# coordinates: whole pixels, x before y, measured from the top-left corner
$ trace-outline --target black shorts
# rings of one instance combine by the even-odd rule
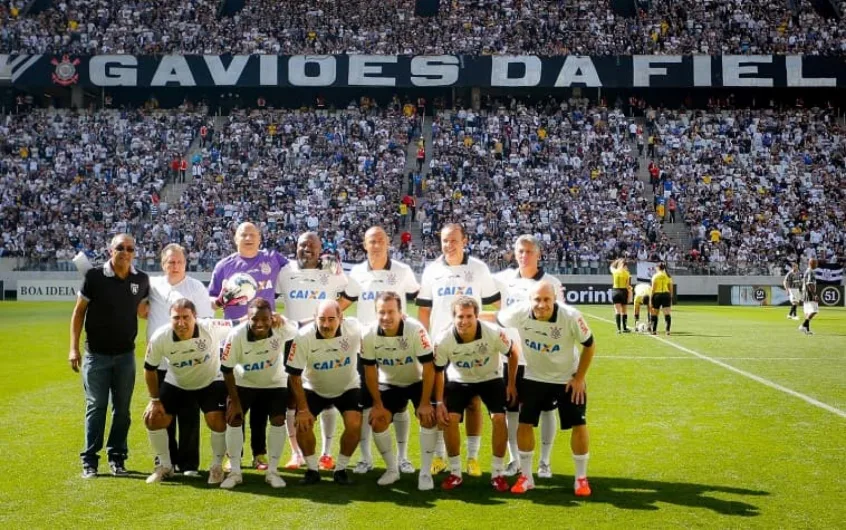
[[[360,379],[360,402],[363,409],[370,409],[373,405],[372,397],[369,392],[366,385],[364,365],[360,356],[358,356],[357,363],[357,369]]]
[[[447,409],[450,414],[459,414],[463,422],[463,413],[474,397],[479,396],[487,408],[490,414],[500,414],[505,412],[506,404],[506,387],[501,377],[487,381],[478,383],[468,383],[448,382],[445,386],[445,398]]]
[[[348,411],[354,411],[361,412],[362,408],[360,401],[360,391],[357,387],[346,391],[338,397],[328,398],[322,396],[311,390],[306,389],[305,391],[308,408],[311,414],[316,417],[324,410],[333,406],[337,408],[342,414]]]
[[[648,307],[650,303],[650,296],[643,296],[641,300],[641,304],[645,305]]]
[[[561,429],[566,430],[572,427],[586,424],[585,418],[587,397],[585,392],[585,403],[580,405],[574,404],[571,399],[571,391],[567,391],[564,384],[539,382],[526,379],[523,384],[525,391],[523,395],[519,419],[519,423],[531,424],[537,428],[541,412],[551,410],[558,409]]]
[[[417,382],[407,386],[380,385],[380,391],[384,407],[393,414],[399,413],[406,409],[409,401],[411,401],[415,410],[419,407],[422,391],[422,382]]]
[[[238,386],[237,390],[243,413],[246,415],[248,411],[256,404],[260,403],[264,405],[264,409],[269,412],[270,417],[285,416],[288,402],[288,390],[285,388],[255,388]]]
[[[523,392],[523,386],[525,367],[526,366],[518,365],[516,377],[516,387],[518,395],[518,399],[514,406],[509,405],[506,399],[506,412],[519,412],[520,408],[519,401]],[[509,374],[508,369],[508,365],[506,362],[503,366],[503,381],[507,388]]]
[[[198,405],[204,414],[212,412],[224,412],[228,393],[224,381],[213,381],[209,386],[195,390],[186,390],[166,382],[160,387],[160,400],[167,414],[173,415],[187,406]]]
[[[652,297],[652,305],[653,309],[671,308],[671,297],[669,293],[654,293]]]
[[[624,288],[615,288],[612,292],[612,302],[615,304],[628,304],[628,290]]]

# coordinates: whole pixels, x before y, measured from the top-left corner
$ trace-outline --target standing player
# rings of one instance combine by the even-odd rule
[[[244,222],[237,227],[235,235],[236,252],[220,260],[215,266],[209,286],[209,293],[215,307],[223,307],[224,318],[231,319],[243,318],[247,313],[246,305],[228,305],[223,296],[226,291],[226,280],[236,273],[242,272],[251,275],[259,287],[255,296],[269,301],[271,309],[275,311],[275,301],[274,282],[280,271],[289,261],[275,250],[260,249],[261,235],[254,223]],[[264,403],[255,403],[250,414],[251,446],[253,454],[253,466],[260,470],[267,470],[265,431],[268,418],[268,412]],[[241,454],[234,457],[240,458]]]
[[[430,401],[434,380],[433,351],[428,334],[420,322],[402,313],[400,294],[390,291],[385,291],[379,294],[375,303],[378,322],[368,327],[362,339],[362,361],[365,367],[366,388],[373,400],[371,419],[375,442],[386,463],[387,471],[378,480],[378,485],[389,485],[400,479],[399,467],[388,427],[400,412],[405,412],[409,401],[413,404],[420,420],[421,469],[418,484],[419,490],[432,490],[433,480],[430,472],[436,439],[436,423]]]
[[[208,484],[220,484],[223,480],[222,460],[226,450],[225,432],[226,428],[225,416],[226,389],[221,376],[219,345],[231,329],[232,322],[228,321],[205,319],[200,321],[196,320],[196,307],[189,299],[179,299],[170,306],[170,325],[163,326],[155,332],[148,344],[144,363],[146,383],[151,401],[143,414],[151,446],[156,454],[159,462],[153,474],[148,477],[147,483],[155,483],[172,476],[173,472],[169,449],[167,428],[173,420],[174,413],[193,402],[204,412],[206,422],[211,430],[212,463],[209,472]],[[163,359],[168,361],[168,369],[164,383],[159,387],[157,369]]]
[[[811,258],[806,269],[802,279],[803,291],[803,312],[805,319],[799,330],[803,332],[807,335],[814,335],[810,328],[810,321],[818,314],[818,304],[819,298],[816,288],[816,270],[818,263],[815,258]]]
[[[790,269],[784,278],[783,283],[784,288],[788,293],[791,306],[789,313],[787,316],[788,319],[797,320],[799,319],[797,315],[797,307],[802,297],[801,291],[803,284],[803,279],[799,274],[799,268],[798,263],[793,262],[791,265]]]
[[[658,317],[659,311],[663,310],[666,328],[665,332],[668,337],[670,335],[671,323],[672,285],[672,280],[666,271],[666,265],[661,261],[657,266],[657,271],[653,276],[651,282],[651,289],[652,293],[650,302],[651,326],[650,330],[653,335],[657,335]]]
[[[298,441],[308,468],[300,483],[307,485],[319,482],[318,460],[315,454],[316,442],[313,431],[315,417],[335,406],[342,414],[344,426],[339,457],[335,466],[333,478],[335,482],[344,485],[352,484],[346,469],[348,463],[359,441],[361,425],[360,380],[357,368],[357,357],[361,348],[361,331],[359,323],[353,318],[344,319],[339,303],[333,300],[325,300],[320,303],[315,314],[315,322],[301,329],[296,337],[289,353],[286,368],[289,375],[289,387],[297,406],[296,424],[298,432]]]
[[[321,256],[322,245],[319,236],[313,232],[305,232],[298,237],[295,263],[290,263],[279,273],[276,283],[276,293],[284,305],[283,313],[286,318],[298,322],[312,319],[319,304],[323,301],[338,301],[343,312],[354,300],[344,292],[349,282],[338,261],[329,256]],[[322,454],[319,463],[321,469],[331,471],[334,467],[334,460],[331,455],[332,442],[335,431],[337,416],[335,410],[331,409],[321,414],[322,441]],[[295,415],[294,402],[289,400],[286,418],[289,440],[292,450],[292,458],[285,467],[295,469],[303,465],[301,453],[297,444],[297,436],[294,424]]]
[[[643,283],[639,283],[635,286],[634,293],[634,309],[635,325],[636,329],[639,322],[640,312],[641,305],[645,305],[647,309],[648,318],[647,316],[648,327],[651,328],[652,315],[651,306],[651,284]]]
[[[618,334],[631,332],[627,326],[627,305],[632,291],[630,274],[627,267],[625,258],[618,258],[612,262],[609,268],[612,275],[612,300],[614,304],[615,320]]]
[[[588,445],[589,438],[585,420],[586,403],[585,378],[595,351],[593,336],[583,316],[574,308],[556,301],[556,290],[553,284],[543,281],[535,285],[531,292],[530,301],[511,306],[499,313],[500,324],[518,328],[525,345],[526,368],[521,397],[520,423],[518,434],[522,475],[510,490],[514,493],[524,493],[535,486],[531,471],[535,440],[533,430],[537,425],[542,411],[557,408],[563,430],[572,428],[571,447],[576,470],[574,486],[576,496],[589,496],[591,492],[587,479]],[[577,342],[583,346],[580,356],[575,348]]]
[[[463,483],[461,467],[459,425],[462,421],[465,408],[473,398],[479,397],[487,408],[492,422],[492,461],[491,484],[498,491],[507,491],[509,486],[503,474],[507,440],[507,428],[505,418],[505,406],[517,400],[516,375],[519,352],[514,344],[498,326],[477,320],[481,308],[474,298],[467,296],[460,296],[452,302],[453,325],[439,333],[435,341],[435,368],[437,372],[435,387],[438,420],[444,430],[451,474],[440,484],[443,489],[449,490],[459,487]],[[507,386],[503,381],[499,359],[501,354],[507,356],[510,376]],[[447,372],[448,379],[445,383],[444,372]]]
[[[198,318],[212,318],[214,313],[208,301],[207,289],[200,281],[186,275],[186,251],[181,245],[170,243],[161,251],[161,263],[164,275],[150,278],[150,291],[147,336],[148,343],[156,330],[170,322],[170,306],[180,298],[186,298],[195,304]],[[169,443],[171,460],[175,472],[182,472],[185,476],[198,477],[199,459],[199,409],[193,402],[187,408],[176,412],[176,419],[168,428]],[[164,381],[168,366],[164,359],[157,372],[160,388]],[[179,428],[177,445],[177,423]]]
[[[560,282],[555,276],[545,273],[539,265],[541,254],[541,245],[537,238],[526,233],[517,238],[514,245],[514,254],[518,265],[518,269],[508,269],[497,273],[495,277],[504,300],[504,308],[528,300],[531,289],[540,281],[550,282],[556,289],[556,299],[564,304],[563,290]],[[537,474],[544,479],[552,477],[550,459],[556,433],[557,423],[554,410],[542,412],[541,429],[542,451]],[[519,407],[519,403],[507,407],[506,419],[508,430],[508,447],[510,460],[505,472],[505,476],[512,476],[520,472],[520,460],[518,454],[517,438]],[[520,355],[517,376],[518,397],[523,378],[525,359]],[[509,335],[522,343],[516,330],[508,329]],[[504,378],[508,377],[507,363],[503,362]]]
[[[247,321],[230,332],[225,342],[221,358],[221,369],[229,397],[227,412],[226,444],[229,454],[240,454],[244,445],[243,417],[255,402],[265,402],[270,412],[270,426],[267,444],[269,451],[269,463],[265,479],[273,488],[285,488],[285,482],[278,474],[278,467],[285,441],[285,406],[287,402],[287,376],[284,366],[286,355],[297,333],[297,324],[286,320],[281,327],[272,328],[273,313],[267,300],[256,298],[249,305]],[[233,459],[230,473],[220,488],[231,489],[243,481],[239,459]]]
[[[400,293],[401,313],[406,315],[406,303],[415,299],[420,288],[412,270],[408,265],[390,258],[388,254],[389,240],[383,228],[375,226],[367,230],[364,239],[364,247],[367,254],[367,260],[354,266],[350,273],[351,282],[346,292],[348,296],[357,298],[357,317],[363,326],[368,326],[377,322],[376,305],[375,301],[383,291],[391,291]],[[362,386],[363,415],[361,440],[359,446],[361,454],[361,459],[354,469],[354,473],[365,473],[373,468],[370,441],[373,433],[369,423],[370,403],[370,393]],[[408,459],[407,454],[410,425],[410,417],[408,411],[404,408],[393,415],[393,423],[396,433],[400,472],[413,473],[415,468]]]
[[[457,224],[446,224],[441,231],[441,246],[443,254],[424,269],[421,281],[421,290],[417,297],[418,317],[433,337],[451,325],[452,302],[459,296],[468,296],[473,298],[480,307],[491,304],[499,309],[501,296],[487,265],[481,261],[466,254],[465,250],[467,238],[462,227]],[[467,466],[468,474],[472,476],[481,476],[481,468],[478,462],[478,455],[481,443],[482,419],[480,401],[472,398],[468,403],[466,427],[468,457]],[[443,440],[439,440],[431,473],[436,474],[447,468],[443,458],[445,450]]]

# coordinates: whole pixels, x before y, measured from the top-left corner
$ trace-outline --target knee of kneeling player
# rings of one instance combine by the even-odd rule
[[[271,416],[270,421],[271,425],[275,427],[280,427],[285,425],[285,420],[286,420],[285,416]]]
[[[214,412],[206,415],[206,422],[209,429],[215,432],[225,432],[226,428],[226,423],[224,414],[221,412]]]
[[[362,423],[360,414],[356,415],[351,414],[347,416],[345,413],[344,420],[345,430],[356,434],[356,436],[360,436],[361,423]]]
[[[371,426],[374,432],[379,433],[383,432],[388,429],[390,422],[382,418],[376,420],[371,422]]]

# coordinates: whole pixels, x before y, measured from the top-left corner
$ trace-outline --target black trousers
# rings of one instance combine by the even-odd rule
[[[169,451],[172,463],[182,471],[190,470],[195,471],[199,469],[200,423],[200,410],[198,404],[194,403],[185,406],[178,411],[173,421],[167,429],[169,438]],[[159,386],[163,384],[166,372],[157,370]]]

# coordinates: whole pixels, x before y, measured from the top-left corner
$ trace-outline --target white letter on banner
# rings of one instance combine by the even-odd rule
[[[758,67],[753,63],[766,64],[770,64],[774,61],[771,55],[750,55],[746,56],[738,55],[724,55],[722,58],[723,82],[723,87],[773,87],[773,78],[740,77],[744,74],[758,75]],[[750,64],[747,66],[741,66],[741,64]]]
[[[91,58],[89,62],[89,78],[92,84],[99,86],[137,86],[137,66],[138,62],[136,56],[120,55],[99,55]]]
[[[156,70],[150,85],[153,86],[164,86],[168,83],[176,83],[182,86],[197,86],[185,56],[173,55],[163,56]]]
[[[566,87],[578,83],[582,83],[589,87],[599,87],[603,86],[592,59],[588,56],[567,56],[555,83],[554,87]]]
[[[792,87],[836,87],[837,83],[837,78],[803,78],[803,60],[802,56],[791,55],[785,57],[786,74],[787,86]]]
[[[397,56],[359,55],[350,55],[348,58],[348,84],[352,86],[396,86],[396,79],[392,77],[379,77],[383,70],[381,64],[396,64],[398,60]]]
[[[290,57],[288,63],[288,79],[291,84],[295,86],[331,86],[336,80],[336,60],[334,56],[328,55],[296,55]],[[308,63],[317,65],[319,69],[319,75],[311,77],[306,75],[306,66]]]
[[[541,80],[542,64],[540,59],[536,56],[492,56],[491,82],[491,86],[498,87],[524,87],[537,86]],[[508,72],[510,64],[523,64],[525,68],[525,73],[523,77],[517,78],[508,78]]]
[[[633,87],[647,87],[651,86],[651,76],[656,75],[666,76],[668,72],[667,68],[659,67],[653,68],[652,64],[678,64],[682,63],[682,56],[675,56],[671,55],[665,56],[658,56],[637,55],[632,56],[633,82]]]
[[[237,84],[249,59],[248,55],[239,55],[233,56],[228,68],[224,67],[220,56],[216,55],[205,55],[204,59],[215,86],[233,86]]]
[[[437,56],[419,56],[412,58],[410,66],[411,74],[411,83],[415,86],[449,86],[455,84],[459,77],[459,58],[449,55],[439,55]]]

